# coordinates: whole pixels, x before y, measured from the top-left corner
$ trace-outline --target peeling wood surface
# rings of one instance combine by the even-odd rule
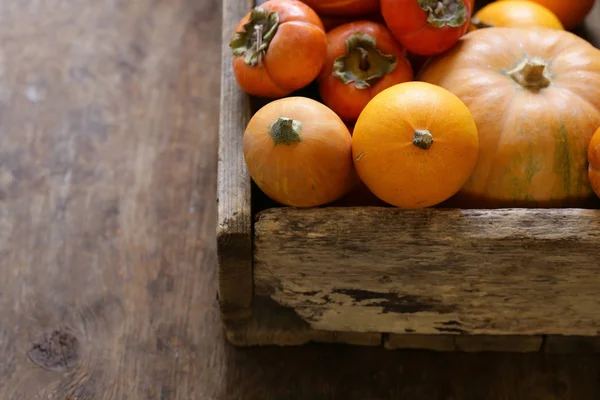
[[[255,291],[291,308],[315,329],[322,330],[389,333],[520,335],[552,334],[596,336],[600,330],[600,299],[597,295],[600,283],[600,211],[567,209],[557,210],[402,210],[391,208],[328,208],[301,210],[286,208],[263,211],[255,225]]]

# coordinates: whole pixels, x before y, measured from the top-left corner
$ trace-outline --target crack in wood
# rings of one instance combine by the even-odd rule
[[[372,300],[381,300],[363,305],[369,307],[382,307],[382,314],[392,313],[403,314],[410,314],[422,312],[436,312],[440,314],[447,314],[455,311],[455,307],[450,305],[444,305],[438,300],[431,298],[409,295],[400,295],[396,293],[384,293],[358,289],[334,289],[333,293],[341,294],[349,296],[357,303]]]

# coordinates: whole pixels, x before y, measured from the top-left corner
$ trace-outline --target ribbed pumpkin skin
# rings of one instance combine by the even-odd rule
[[[468,207],[562,207],[586,204],[593,193],[587,174],[587,148],[592,135],[600,125],[600,52],[584,40],[568,32],[543,28],[488,28],[472,32],[464,36],[452,50],[434,59],[422,72],[419,79],[442,86],[458,96],[467,106],[473,115],[479,132],[480,147],[478,161],[474,173],[455,198],[455,204]],[[547,62],[551,85],[538,91],[524,88],[507,74],[526,58],[538,57]]]

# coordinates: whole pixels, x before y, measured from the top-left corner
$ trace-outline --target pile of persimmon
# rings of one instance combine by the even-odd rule
[[[388,205],[407,208],[438,206],[479,207],[561,207],[578,206],[600,197],[600,51],[583,38],[569,31],[580,26],[594,5],[594,0],[302,0],[270,0],[261,2],[237,23],[230,43],[234,76],[241,89],[250,95],[264,99],[265,103],[251,118],[243,134],[244,159],[251,178],[268,197],[281,204],[294,207],[314,207],[329,204],[356,205]]]

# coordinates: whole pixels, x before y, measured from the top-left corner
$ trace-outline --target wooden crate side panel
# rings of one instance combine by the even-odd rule
[[[597,294],[600,287],[600,212],[596,210],[570,209],[551,210],[521,209],[486,210],[403,210],[391,208],[336,208],[301,210],[280,207],[262,212],[255,226],[254,280],[256,293],[271,298],[281,305],[291,308],[315,330],[429,334],[506,335],[542,335],[546,334],[596,336],[600,328],[600,298]]]
[[[256,296],[253,301],[253,310],[251,318],[244,324],[236,326],[227,326],[226,331],[226,336],[231,343],[238,346],[261,346],[265,345],[288,346],[295,346],[307,344],[312,342],[319,343],[335,343],[366,346],[382,346],[382,334],[376,333],[321,331],[313,329],[291,309],[281,306],[269,297]]]
[[[242,148],[242,140],[245,127],[251,116],[251,106],[250,97],[239,88],[234,77],[231,62],[231,51],[228,45],[238,21],[250,11],[253,5],[253,0],[223,0],[221,100],[220,109],[220,122],[218,156],[218,175],[217,240],[219,287],[219,297],[223,318],[227,322],[249,317],[251,311],[252,291],[252,226],[251,203],[251,181],[246,169]]]

